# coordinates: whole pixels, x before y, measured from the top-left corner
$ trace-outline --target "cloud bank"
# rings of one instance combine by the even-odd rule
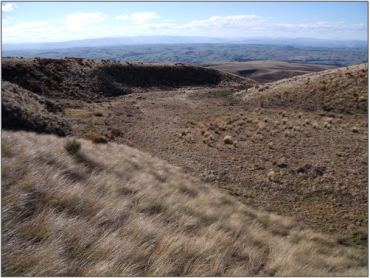
[[[78,12],[68,15],[65,19],[65,26],[61,27],[54,27],[48,22],[25,22],[10,26],[3,26],[2,31],[2,35],[3,43],[20,42],[35,42],[45,38],[45,41],[63,41],[88,38],[111,37],[146,35],[167,35],[229,37],[298,37],[333,38],[341,35],[343,39],[356,37],[358,38],[367,39],[367,28],[366,24],[348,24],[344,21],[333,22],[325,21],[313,21],[296,24],[286,23],[270,23],[268,19],[255,14],[244,15],[220,16],[214,16],[201,20],[194,20],[188,23],[180,24],[165,19],[159,23],[151,23],[150,21],[161,17],[154,12],[139,12],[128,15],[124,14],[113,17],[107,15],[99,12],[88,13]]]
[[[67,16],[67,18],[66,23],[70,26],[84,26],[104,21],[107,17],[107,16],[99,12],[88,13],[78,12],[77,13],[71,14]]]

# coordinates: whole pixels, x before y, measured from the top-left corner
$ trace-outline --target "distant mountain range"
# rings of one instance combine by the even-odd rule
[[[119,45],[152,44],[162,44],[203,43],[210,43],[239,44],[268,44],[281,45],[304,46],[329,47],[368,48],[368,41],[352,40],[330,40],[306,38],[270,38],[266,37],[260,38],[217,38],[207,37],[185,36],[135,36],[133,37],[117,37],[77,40],[62,42],[30,43],[2,43],[2,50],[37,50],[54,49],[80,47],[111,46]]]

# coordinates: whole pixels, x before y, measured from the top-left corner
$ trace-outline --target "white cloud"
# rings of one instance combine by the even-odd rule
[[[259,16],[255,15],[237,15],[235,16],[214,16],[208,19],[204,20],[193,21],[189,24],[185,26],[187,27],[198,28],[245,28],[265,22],[266,21]]]
[[[128,19],[128,16],[126,15],[118,15],[120,16],[116,16],[115,19],[120,20],[124,20]]]
[[[46,36],[50,35],[50,33],[54,31],[52,27],[50,27],[49,22],[45,21],[38,22],[24,22],[11,26],[2,26],[2,36],[3,42],[26,42],[37,41],[40,36]]]
[[[23,22],[10,27],[5,27],[15,31],[19,30],[26,31],[33,30],[34,28],[47,26],[50,23],[46,21],[42,21],[38,22]]]
[[[285,23],[270,25],[272,30],[282,31],[309,32],[336,32],[347,31],[366,30],[366,26],[363,24],[357,24],[347,25],[344,21],[334,22],[320,21],[315,23],[293,24],[283,24]]]
[[[154,13],[136,13],[129,15],[120,15],[115,17],[116,20],[123,20],[132,21],[137,24],[125,24],[119,23],[115,25],[102,26],[92,23],[101,22],[108,17],[101,13],[76,13],[68,16],[67,21],[68,25],[61,27],[53,27],[50,23],[45,21],[35,22],[25,22],[10,26],[12,22],[10,17],[3,19],[2,36],[3,43],[16,42],[32,42],[63,41],[79,39],[144,35],[169,35],[192,36],[227,37],[258,37],[262,36],[279,37],[305,37],[330,38],[340,35],[343,39],[355,36],[359,39],[367,39],[367,24],[348,24],[344,21],[334,22],[315,20],[298,24],[284,23],[269,23],[268,19],[255,15],[219,16],[214,16],[207,19],[193,21],[183,24],[177,24],[174,22],[164,20],[157,24],[148,23],[149,20],[160,17]]]
[[[13,8],[18,8],[18,6],[16,4],[12,3],[8,3],[4,5],[2,5],[2,11],[6,12],[10,12],[11,11],[15,9]]]
[[[2,19],[2,24],[3,26],[8,25],[13,21],[14,21],[15,17],[13,17],[7,16],[7,17]]]
[[[154,12],[136,12],[138,13],[134,13],[129,16],[129,19],[135,23],[136,24],[143,24],[152,19],[159,18],[159,16]]]
[[[99,12],[86,13],[82,12],[76,12],[78,13],[71,14],[67,16],[67,24],[70,26],[84,26],[99,22],[102,22],[107,16]]]

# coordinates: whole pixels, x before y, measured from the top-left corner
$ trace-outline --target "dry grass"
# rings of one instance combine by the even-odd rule
[[[63,149],[64,140],[50,135],[36,135],[32,133],[2,131],[2,275],[9,276],[217,276],[251,276],[255,275],[312,276],[354,275],[367,276],[367,255],[355,249],[338,246],[330,237],[307,230],[302,230],[293,220],[275,215],[255,211],[226,194],[221,193],[204,183],[183,173],[179,168],[127,146],[114,144],[98,145],[86,140],[80,140],[82,146],[80,152],[74,156],[69,156]]]
[[[249,107],[257,107],[262,101],[265,108],[273,108],[286,109],[281,112],[281,116],[284,117],[289,114],[291,109],[295,112],[320,111],[336,113],[355,114],[359,113],[366,114],[368,109],[367,96],[368,92],[367,88],[368,80],[368,64],[359,64],[354,66],[338,68],[320,72],[307,74],[298,77],[282,79],[273,83],[269,83],[269,88],[264,90],[262,93],[253,87],[247,90],[244,94],[240,94]]]

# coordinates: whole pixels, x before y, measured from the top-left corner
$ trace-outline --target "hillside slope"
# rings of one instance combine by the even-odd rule
[[[368,64],[362,64],[353,66],[323,71],[285,79],[251,88],[244,92],[239,92],[243,97],[245,103],[250,107],[277,108],[308,112],[319,111],[349,114],[368,114]]]
[[[60,136],[64,136],[71,133],[71,128],[69,124],[62,116],[62,108],[54,103],[54,102],[47,99],[20,87],[17,85],[4,80],[1,85],[2,109],[2,129],[21,130],[28,130],[40,133],[49,133],[56,134]]]
[[[217,63],[212,63],[202,64],[202,66],[219,70],[243,76],[256,81],[259,83],[267,83],[276,81],[287,78],[321,71],[336,68],[335,66],[326,65],[304,64],[287,62],[271,60],[263,61],[233,62]]]
[[[88,99],[92,100],[112,96],[125,95],[129,93],[143,91],[144,88],[151,88],[155,87],[165,89],[184,86],[212,86],[229,85],[233,83],[249,85],[256,84],[254,81],[246,79],[236,75],[225,73],[211,69],[207,69],[193,65],[179,63],[175,64],[150,64],[121,62],[117,62],[106,60],[94,60],[78,58],[50,59],[30,59],[2,58],[2,79],[18,85],[33,92],[43,96],[56,98],[75,99]]]
[[[74,155],[68,155],[63,148],[64,140],[51,135],[37,135],[33,133],[2,131],[2,275],[9,276],[201,276],[250,276],[254,275],[301,276],[365,276],[367,272],[366,252],[337,245],[330,237],[308,230],[303,230],[292,220],[271,214],[257,212],[195,178],[186,175],[180,169],[127,146],[114,144],[96,145],[81,139],[82,150]]]

